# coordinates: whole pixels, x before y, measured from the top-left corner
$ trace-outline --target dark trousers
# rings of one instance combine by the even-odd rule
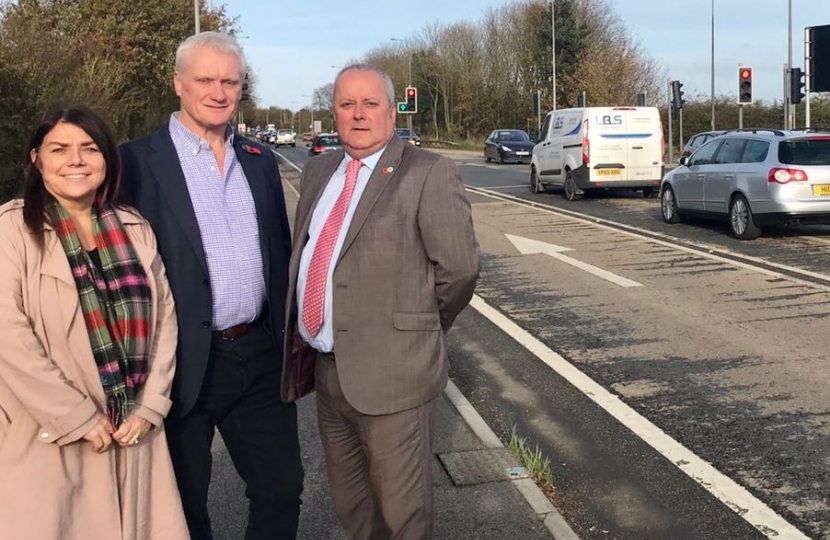
[[[392,414],[372,416],[361,413],[350,405],[342,392],[335,363],[328,355],[318,355],[315,372],[319,429],[325,454],[332,497],[337,514],[351,540],[432,540],[434,533],[434,510],[432,464],[432,450],[437,403],[437,398],[411,409]]]
[[[192,540],[212,540],[212,533],[207,504],[212,462],[211,447],[216,427],[221,434],[236,469],[246,486],[246,495],[249,500],[249,516],[245,540],[294,540],[297,533],[303,483],[303,474],[298,437],[296,405],[282,403],[280,397],[281,353],[275,349],[271,336],[258,324],[247,334],[231,341],[213,337],[209,362],[202,389],[196,405],[185,417],[167,419],[166,433],[186,517]]]

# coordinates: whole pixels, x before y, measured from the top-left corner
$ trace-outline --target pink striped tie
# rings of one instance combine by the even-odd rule
[[[326,220],[315,246],[310,263],[306,281],[302,317],[304,325],[312,337],[317,335],[323,323],[324,301],[327,275],[334,248],[340,233],[343,223],[356,184],[357,176],[363,162],[353,158],[347,166],[345,183],[342,191]]]

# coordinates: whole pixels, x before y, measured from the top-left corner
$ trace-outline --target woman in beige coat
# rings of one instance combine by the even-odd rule
[[[120,162],[116,143],[105,122],[89,109],[71,108],[48,112],[30,142],[24,176],[24,197],[0,206],[0,512],[0,538],[7,540],[176,540],[189,539],[165,438],[163,419],[169,410],[177,331],[173,300],[148,222],[119,202]]]

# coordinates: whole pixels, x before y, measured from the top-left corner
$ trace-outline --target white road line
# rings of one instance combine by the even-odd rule
[[[672,463],[753,526],[768,537],[778,540],[808,540],[810,539],[776,513],[764,503],[753,496],[744,488],[666,434],[658,427],[634,410],[518,325],[489,305],[479,295],[474,295],[470,305],[565,379],[595,403],[638,436]]]
[[[278,156],[287,164],[293,168],[298,172],[302,173],[302,169],[295,164],[287,158],[281,154],[275,151],[277,150],[272,149],[272,152]],[[300,195],[299,193],[289,181],[284,180],[283,183],[289,187],[294,193],[298,198]]]
[[[272,152],[276,155],[280,157],[284,162],[293,168],[298,172],[302,173],[302,169],[282,154],[278,153],[275,149],[272,149]]]
[[[742,254],[723,248],[680,239],[675,237],[602,218],[587,217],[577,212],[550,206],[502,193],[489,193],[487,189],[467,186],[466,190],[481,196],[526,207],[532,207],[544,212],[594,226],[602,229],[627,235],[638,239],[689,253],[775,278],[786,280],[816,289],[830,292],[830,286],[801,279],[754,265],[760,264],[795,274],[830,282],[830,275],[815,272]],[[717,254],[721,253],[744,261],[731,259]],[[682,242],[690,244],[696,247],[680,245],[673,242]],[[659,236],[668,240],[660,240]]]
[[[488,186],[487,189],[505,189],[522,188],[526,188],[528,184],[517,184],[513,185],[493,186]]]
[[[537,254],[545,254],[555,259],[624,288],[637,287],[641,287],[642,284],[618,275],[606,270],[562,254],[563,251],[571,251],[573,249],[523,237],[504,233],[508,239],[520,253],[524,255]]]

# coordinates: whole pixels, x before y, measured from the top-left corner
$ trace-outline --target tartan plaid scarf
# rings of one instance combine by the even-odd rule
[[[78,291],[82,310],[95,360],[107,400],[107,411],[113,426],[117,428],[127,416],[134,403],[138,390],[147,378],[151,313],[151,293],[148,277],[112,205],[99,195],[92,207],[93,230],[103,273],[93,263],[88,252],[83,249],[70,216],[56,201],[51,204],[47,211],[67,256]]]

